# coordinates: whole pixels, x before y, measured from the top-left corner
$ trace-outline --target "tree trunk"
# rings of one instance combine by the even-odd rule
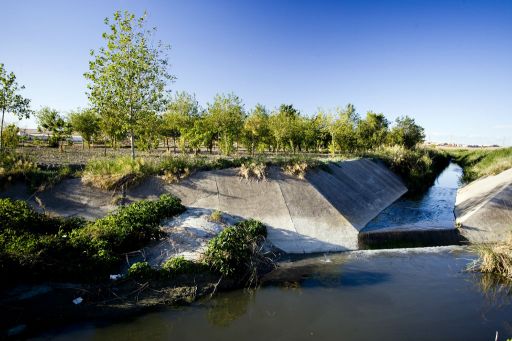
[[[130,131],[130,142],[131,152],[131,156],[132,160],[135,160],[135,150],[134,139],[134,135],[133,131],[134,130]]]
[[[5,108],[3,108],[2,111],[1,123],[0,128],[0,152],[4,151],[3,150],[3,130],[4,120]]]

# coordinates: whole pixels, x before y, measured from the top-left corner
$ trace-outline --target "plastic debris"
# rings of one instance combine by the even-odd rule
[[[115,275],[110,275],[110,279],[112,280],[116,280],[122,277],[122,274],[113,274]]]
[[[83,299],[82,297],[78,297],[76,298],[72,301],[75,305],[81,304],[79,303],[82,303]]]

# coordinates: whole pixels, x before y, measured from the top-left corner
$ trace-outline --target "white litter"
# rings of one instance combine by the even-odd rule
[[[113,274],[115,275],[110,275],[110,279],[112,280],[116,280],[122,277],[122,274]]]
[[[75,305],[81,304],[79,303],[82,303],[83,299],[82,297],[78,297],[76,298],[72,301]]]

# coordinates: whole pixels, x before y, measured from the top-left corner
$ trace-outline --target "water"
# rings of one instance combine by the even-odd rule
[[[452,162],[438,177],[432,187],[424,194],[421,197],[412,199],[405,196],[401,198],[387,208],[371,221],[367,225],[363,230],[364,232],[374,230],[385,228],[398,228],[402,227],[424,229],[449,228],[453,228],[455,223],[454,210],[456,195],[462,173],[461,167]]]
[[[241,290],[219,294],[212,300],[205,300],[184,308],[166,310],[141,316],[133,320],[104,326],[88,324],[73,326],[63,331],[44,335],[59,340],[138,340],[142,339],[167,340],[418,340],[493,340],[498,330],[501,340],[512,336],[512,308],[509,295],[498,287],[486,292],[480,288],[489,286],[484,277],[463,270],[475,256],[460,247],[422,249],[366,251],[316,257],[287,263],[268,276],[263,287],[252,292]]]

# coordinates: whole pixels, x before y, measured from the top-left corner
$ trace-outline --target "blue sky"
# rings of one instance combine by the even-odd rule
[[[26,86],[25,95],[31,99],[35,109],[48,105],[64,111],[87,106],[86,82],[82,74],[88,69],[89,51],[102,46],[103,19],[118,9],[126,9],[139,14],[148,11],[150,25],[158,27],[157,38],[173,46],[170,55],[171,71],[177,78],[171,86],[171,90],[184,90],[195,93],[201,104],[205,105],[217,92],[234,92],[242,98],[247,109],[261,102],[271,109],[282,103],[292,103],[305,114],[314,114],[318,108],[331,108],[353,102],[360,114],[370,110],[384,113],[391,120],[400,115],[409,115],[426,128],[428,140],[465,143],[512,145],[512,1],[418,1],[414,0],[392,1],[191,1],[36,1],[0,0],[3,28],[0,34],[0,61],[17,74],[19,82]],[[19,124],[28,127],[37,125],[33,119]]]

